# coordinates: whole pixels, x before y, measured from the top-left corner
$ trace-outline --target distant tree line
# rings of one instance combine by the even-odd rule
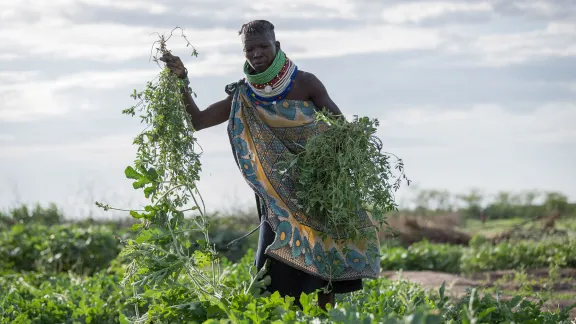
[[[569,202],[568,197],[560,192],[534,190],[519,192],[500,191],[494,194],[487,194],[478,189],[474,189],[464,194],[453,194],[446,190],[430,189],[418,189],[414,195],[411,208],[405,208],[405,211],[422,215],[431,215],[439,213],[459,212],[468,219],[478,219],[537,218],[546,217],[553,214],[557,214],[561,216],[576,215],[576,203]]]
[[[453,194],[446,190],[432,189],[415,189],[411,203],[411,207],[402,207],[401,212],[424,216],[432,216],[436,214],[458,212],[467,219],[493,219],[523,218],[530,219],[545,217],[555,214],[562,216],[576,216],[576,203],[569,201],[567,196],[559,192],[534,190],[519,192],[513,192],[501,191],[494,194],[487,194],[478,189],[474,189],[464,194]],[[31,207],[24,205],[4,211],[0,210],[0,227],[17,223],[38,223],[46,225],[51,225],[71,222],[88,224],[95,223],[104,223],[118,227],[125,227],[137,222],[130,217],[108,220],[95,218],[68,220],[55,204],[49,204],[47,208],[37,205]],[[250,218],[256,222],[257,218],[250,214]],[[246,215],[237,215],[242,218],[246,218]]]

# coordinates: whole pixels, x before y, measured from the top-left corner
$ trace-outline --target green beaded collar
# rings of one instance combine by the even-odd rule
[[[244,65],[244,72],[247,78],[251,83],[261,85],[265,84],[269,82],[273,79],[279,74],[286,62],[286,57],[284,52],[280,49],[279,49],[275,58],[271,65],[264,72],[256,74],[250,74],[250,67],[248,62],[246,61]]]

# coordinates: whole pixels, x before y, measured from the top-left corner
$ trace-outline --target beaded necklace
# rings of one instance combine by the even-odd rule
[[[244,63],[244,72],[249,82],[248,83],[247,91],[252,100],[255,99],[265,103],[275,103],[278,101],[283,99],[291,89],[293,82],[298,70],[297,66],[285,54],[282,50],[279,50],[274,60],[269,68],[264,72],[256,74],[250,74],[248,62]]]

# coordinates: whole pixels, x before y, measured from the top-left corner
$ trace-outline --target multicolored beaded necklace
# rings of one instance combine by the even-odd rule
[[[256,74],[250,74],[250,69],[247,61],[244,65],[244,72],[248,80],[248,84],[247,91],[252,100],[257,100],[266,103],[275,103],[285,98],[285,97],[291,89],[294,79],[297,74],[298,68],[285,54],[282,50],[278,50],[278,52],[270,67],[264,72]]]

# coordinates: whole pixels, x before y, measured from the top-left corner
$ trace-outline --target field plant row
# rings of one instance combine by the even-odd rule
[[[469,274],[482,271],[531,269],[547,267],[576,268],[576,239],[569,237],[563,238],[550,238],[537,241],[525,240],[493,244],[480,238],[475,238],[470,242],[470,246],[464,246],[444,244],[435,244],[424,241],[413,244],[407,248],[401,247],[382,247],[381,267],[385,270],[428,270],[452,273],[462,273]]]
[[[338,296],[336,305],[325,312],[318,307],[312,294],[299,297],[303,309],[294,306],[294,298],[282,298],[276,294],[266,296],[238,295],[225,310],[210,302],[191,295],[179,287],[157,291],[148,290],[145,294],[136,296],[132,290],[122,288],[121,283],[125,266],[116,264],[90,276],[76,275],[69,273],[49,274],[36,272],[4,274],[0,279],[0,323],[128,323],[128,319],[144,313],[149,314],[141,323],[312,323],[456,323],[570,323],[567,309],[551,312],[541,310],[542,304],[529,301],[519,296],[509,300],[500,299],[476,290],[471,290],[461,299],[453,300],[444,295],[444,287],[429,293],[418,285],[407,281],[382,279],[367,281],[363,290],[347,296]],[[230,286],[242,287],[255,274],[250,271],[254,254],[251,249],[239,263],[224,263],[223,284]]]

